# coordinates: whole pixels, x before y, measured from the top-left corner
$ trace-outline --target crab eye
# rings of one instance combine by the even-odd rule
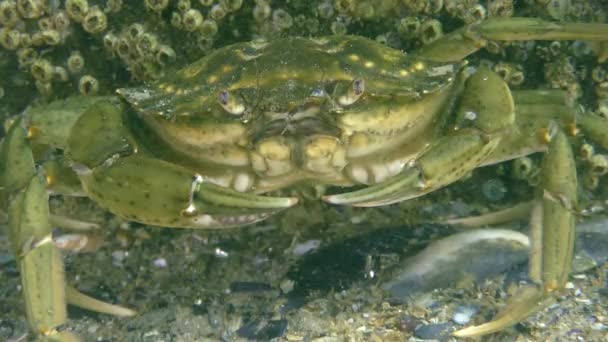
[[[237,96],[232,95],[229,91],[223,90],[218,93],[218,101],[221,106],[229,113],[235,115],[242,115],[245,111],[245,106],[242,100]]]
[[[364,81],[361,79],[355,79],[352,85],[353,95],[358,96],[359,96],[364,92],[365,84],[364,86]]]
[[[341,96],[339,96],[338,101],[340,105],[346,106],[350,105],[354,103],[361,97],[364,92],[365,88],[365,83],[363,79],[354,79],[351,85],[345,93]]]

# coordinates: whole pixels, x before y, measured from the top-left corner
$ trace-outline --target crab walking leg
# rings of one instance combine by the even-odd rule
[[[530,278],[538,284],[522,288],[498,315],[494,321],[456,331],[453,335],[457,337],[475,337],[499,331],[516,323],[536,312],[551,300],[551,294],[563,288],[571,269],[573,255],[574,241],[575,217],[573,210],[577,203],[577,181],[575,164],[570,145],[566,137],[561,131],[557,130],[549,145],[548,151],[544,157],[542,169],[542,187],[539,192],[536,205],[532,212],[531,225]]]
[[[417,197],[436,190],[458,180],[484,162],[498,145],[503,135],[513,129],[515,120],[513,99],[507,85],[497,74],[486,68],[480,68],[466,80],[464,93],[455,117],[454,132],[433,144],[405,169],[402,173],[370,187],[353,192],[323,197],[327,202],[337,204],[348,204],[358,206],[378,206],[397,202]]]
[[[479,228],[485,226],[491,226],[523,219],[529,217],[532,206],[532,201],[524,202],[509,208],[481,215],[450,219],[442,219],[434,221],[435,223],[456,226],[460,228]]]
[[[608,120],[604,118],[597,115],[589,114],[585,114],[578,117],[578,123],[585,135],[588,135],[591,140],[600,144],[603,148],[608,149]]]
[[[21,276],[27,320],[31,331],[52,340],[67,341],[73,336],[66,332],[58,332],[57,328],[66,322],[65,283],[63,265],[59,251],[52,242],[52,230],[49,220],[48,197],[41,177],[36,173],[32,154],[27,143],[25,130],[21,125],[21,120],[17,120],[12,126],[2,146],[0,157],[3,167],[0,173],[2,183],[6,191],[2,193],[8,204],[8,218],[9,236]]]
[[[13,196],[9,208],[9,226],[17,257],[17,261],[22,284],[27,319],[30,330],[48,340],[55,341],[69,341],[80,340],[76,336],[67,331],[58,331],[59,327],[65,323],[67,318],[64,270],[59,249],[54,246],[51,236],[52,231],[48,218],[48,198],[42,179],[37,175],[32,178],[30,183],[20,193]]]
[[[590,23],[561,23],[545,21],[541,19],[531,18],[494,18],[478,23],[469,25],[448,34],[425,46],[417,54],[422,57],[439,62],[453,62],[462,60],[486,45],[487,41],[493,40],[504,41],[531,40],[582,40],[598,42],[606,41],[608,36],[608,24]],[[600,50],[600,59],[605,58]]]
[[[72,286],[66,286],[66,299],[69,304],[92,311],[123,317],[128,317],[136,315],[136,311],[123,307],[107,303],[86,295],[80,292]]]
[[[3,166],[0,170],[0,181],[6,191],[1,194],[8,205],[8,218],[9,236],[13,250],[17,260],[22,282],[27,319],[31,330],[48,340],[61,341],[73,341],[79,339],[69,332],[56,330],[67,320],[66,302],[76,305],[82,304],[80,299],[86,296],[73,289],[66,294],[66,288],[63,265],[60,251],[56,246],[52,236],[51,218],[48,205],[48,194],[43,176],[36,171],[33,157],[21,118],[12,125],[0,150],[0,158]],[[90,299],[91,306],[84,303],[85,308],[95,311],[117,314],[133,313],[132,310]]]
[[[516,128],[506,132],[502,137],[499,145],[492,153],[480,166],[489,165],[524,156],[537,152],[542,152],[546,151],[547,147],[545,135],[547,134],[547,126],[549,122],[555,122],[572,136],[577,134],[575,113],[578,111],[563,104],[555,103],[551,104],[543,103],[517,103],[516,97]]]
[[[28,138],[32,144],[45,145],[57,148],[64,149],[67,145],[68,138],[73,127],[76,122],[85,111],[100,102],[110,102],[119,103],[119,98],[115,97],[105,97],[75,96],[62,100],[54,101],[46,105],[30,107],[26,109],[22,115],[28,128]]]

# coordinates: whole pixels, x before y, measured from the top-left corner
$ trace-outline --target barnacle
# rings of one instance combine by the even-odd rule
[[[513,0],[493,0],[495,1],[490,1],[487,8],[489,17],[509,17],[513,16],[514,11]]]
[[[177,29],[181,29],[182,27],[182,17],[180,13],[175,11],[171,13],[171,18],[170,20],[171,26]]]
[[[60,32],[64,32],[68,29],[70,24],[70,20],[68,15],[65,11],[61,10],[63,11],[57,11],[53,16],[53,25],[56,30]]]
[[[166,45],[161,45],[156,52],[155,58],[157,62],[161,65],[166,65],[174,61],[176,57],[175,51],[170,47]]]
[[[203,21],[201,25],[200,32],[201,37],[207,38],[209,39],[216,35],[218,31],[217,21],[210,19],[208,19]]]
[[[467,10],[464,18],[465,22],[469,23],[478,22],[484,20],[486,17],[486,10],[484,6],[480,4],[478,4],[474,6]]]
[[[272,11],[270,5],[264,0],[258,0],[255,5],[253,9],[253,15],[254,19],[258,22],[262,22],[268,18],[271,14]]]
[[[50,82],[44,82],[36,79],[35,84],[37,90],[42,96],[47,97],[51,95],[52,93],[52,83]]]
[[[53,79],[59,81],[64,82],[68,80],[69,79],[69,75],[67,71],[64,67],[60,66],[55,66],[54,68],[53,75]]]
[[[82,22],[89,10],[89,4],[87,0],[66,0],[65,4],[65,8],[68,15],[71,19],[77,22]]]
[[[563,20],[567,14],[570,6],[570,0],[550,0],[546,2],[546,9],[547,13],[553,18],[559,20]]]
[[[106,7],[107,11],[114,13],[120,12],[122,8],[123,2],[122,0],[107,0]]]
[[[34,60],[30,67],[30,71],[32,75],[37,81],[45,83],[50,83],[53,78],[54,67],[48,60],[43,58],[38,59]]]
[[[226,9],[222,6],[218,4],[219,5],[214,5],[209,12],[210,17],[215,20],[219,20],[223,19],[226,15],[227,14]]]
[[[105,31],[107,27],[107,18],[104,12],[97,6],[92,6],[83,20],[82,25],[86,32],[93,33],[99,33]]]
[[[109,32],[104,35],[102,40],[104,48],[109,52],[115,52],[117,45],[118,40],[118,36],[112,32]]]
[[[60,32],[54,29],[47,29],[49,30],[44,30],[39,32],[41,41],[44,45],[56,45],[60,44],[62,38]]]
[[[120,36],[122,37],[119,37],[114,46],[114,50],[121,59],[127,61],[130,55],[131,47],[131,42],[128,37],[124,36]]]
[[[334,6],[337,11],[341,13],[352,13],[355,9],[355,7],[357,3],[355,0],[334,0]]]
[[[523,72],[523,68],[519,65],[514,64],[510,63],[499,62],[493,68],[495,72],[499,75],[510,85],[515,86],[520,85],[524,82],[525,78]]]
[[[278,9],[273,12],[272,18],[273,22],[273,23],[276,28],[280,30],[288,29],[292,26],[293,22],[293,19],[290,14],[286,11],[282,9]]]
[[[332,22],[331,26],[331,30],[333,34],[338,35],[343,35],[347,33],[347,28],[345,24],[341,21],[335,20],[337,21]]]
[[[228,11],[232,12],[237,10],[241,8],[243,4],[243,0],[220,0],[220,5]]]
[[[145,4],[146,8],[152,11],[156,12],[160,12],[167,8],[168,4],[169,4],[169,0],[145,0]]]
[[[179,11],[183,13],[187,11],[191,8],[191,4],[190,0],[178,0],[176,7]]]
[[[17,50],[20,46],[20,40],[21,36],[19,31],[12,29],[2,27],[4,28],[0,28],[0,45],[4,48],[8,50]]]
[[[36,21],[40,30],[47,30],[52,29],[54,28],[54,24],[51,17],[43,17]]]
[[[12,1],[4,1],[0,3],[0,25],[1,25],[7,28],[11,28],[15,26],[19,21],[19,15],[17,11],[16,4]]]
[[[397,31],[402,37],[407,39],[411,39],[418,36],[420,29],[421,24],[419,18],[412,16],[407,17],[403,18],[398,22],[397,27]]]
[[[37,18],[44,14],[46,6],[44,1],[40,0],[17,0],[16,6],[19,13],[23,18],[30,19]]]
[[[140,23],[132,23],[128,28],[127,33],[127,37],[134,41],[142,34],[145,32],[144,26]]]
[[[71,74],[76,74],[80,73],[83,69],[85,64],[84,58],[80,52],[75,51],[70,54],[70,55],[67,60],[67,65],[68,69]]]
[[[533,174],[534,166],[532,160],[528,157],[522,157],[515,159],[512,163],[512,170],[514,178],[524,180],[529,178]]]
[[[582,160],[590,160],[591,158],[594,154],[594,149],[593,145],[587,143],[583,143],[585,144],[582,144],[579,150],[579,154]]]
[[[608,173],[608,158],[606,155],[602,154],[595,154],[589,159],[590,169],[592,173],[598,176],[604,175],[604,174]]]
[[[182,23],[185,30],[192,32],[198,30],[201,26],[203,22],[203,17],[199,10],[195,9],[189,9],[183,14],[182,19]]]
[[[99,89],[99,84],[98,80],[94,77],[90,75],[84,75],[79,79],[78,86],[79,92],[83,95],[94,95],[98,93]]]
[[[141,34],[137,40],[135,46],[139,53],[143,55],[148,55],[153,53],[157,48],[159,43],[157,37],[151,33],[146,32]]]
[[[439,38],[443,35],[442,25],[439,21],[435,19],[431,19],[426,21],[421,24],[420,31],[421,39],[424,44],[427,44]]]
[[[17,57],[18,63],[21,68],[28,68],[38,57],[38,52],[32,48],[28,47],[24,47],[17,50]]]
[[[334,8],[332,4],[328,2],[322,2],[317,6],[317,10],[320,17],[324,19],[328,19],[334,16]]]
[[[604,67],[598,65],[593,70],[592,68],[591,76],[593,81],[598,83],[603,81],[607,79],[608,73]]]
[[[599,184],[599,179],[598,175],[592,172],[588,171],[583,173],[582,177],[582,181],[583,185],[586,189],[591,190],[591,191],[596,190]]]

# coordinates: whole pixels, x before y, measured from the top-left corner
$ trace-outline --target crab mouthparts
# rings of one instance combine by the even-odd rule
[[[251,132],[251,141],[256,142],[269,138],[281,136],[292,138],[297,138],[308,137],[312,135],[321,135],[338,137],[340,134],[340,130],[337,126],[334,119],[329,115],[324,115],[319,109],[319,107],[310,107],[303,110],[282,113],[270,112],[266,113]]]

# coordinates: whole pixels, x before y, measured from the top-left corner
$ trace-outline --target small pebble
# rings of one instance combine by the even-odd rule
[[[420,319],[414,316],[410,315],[405,315],[399,320],[398,325],[398,329],[402,331],[409,332],[415,331],[415,330],[421,323]]]
[[[153,266],[157,267],[158,268],[165,268],[169,265],[168,264],[165,258],[160,257],[160,258],[155,259],[153,262]]]
[[[302,243],[300,243],[294,246],[292,252],[295,256],[301,256],[310,252],[316,249],[321,245],[321,241],[319,240],[309,240]]]
[[[112,263],[114,266],[121,267],[123,262],[126,258],[128,255],[128,251],[118,250],[113,252],[112,253]]]
[[[429,340],[433,340],[444,339],[448,338],[453,330],[453,325],[448,322],[446,323],[442,323],[423,325],[416,328],[414,333],[416,337]]]
[[[266,321],[264,320],[251,322],[244,325],[237,331],[238,336],[254,340],[261,340],[266,341],[277,338],[281,337],[286,333],[288,325],[288,321],[283,319],[279,320],[274,320]]]
[[[219,248],[215,248],[214,253],[215,256],[219,258],[227,258],[229,256],[228,252],[225,251],[218,247]]]
[[[471,318],[478,312],[478,308],[473,306],[458,306],[454,311],[454,313],[452,319],[454,322],[460,325],[464,325],[470,322]]]

